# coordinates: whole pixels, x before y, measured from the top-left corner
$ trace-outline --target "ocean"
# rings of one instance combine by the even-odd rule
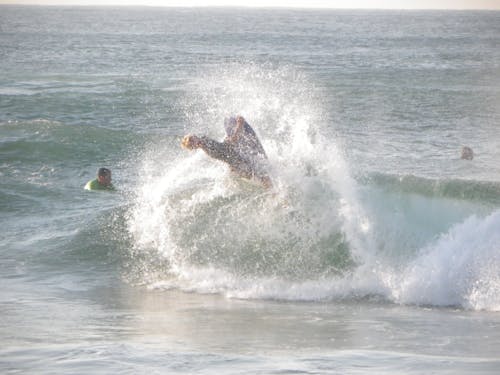
[[[500,11],[407,11],[211,8],[79,7],[3,6],[0,14],[0,373],[11,374],[499,374],[500,358]],[[222,140],[224,117],[240,114],[252,125],[266,150],[273,187],[268,190],[231,174],[225,164],[179,146],[183,134],[198,134]],[[116,192],[90,192],[82,189],[102,165],[111,169]],[[473,148],[474,160],[460,159],[463,145]]]

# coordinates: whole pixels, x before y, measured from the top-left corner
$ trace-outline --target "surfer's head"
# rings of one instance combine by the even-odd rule
[[[473,158],[473,150],[469,147],[465,146],[462,148],[461,159],[468,160],[472,160]]]
[[[103,167],[98,169],[97,176],[98,182],[102,185],[107,186],[111,184],[111,171],[107,168],[106,168]]]

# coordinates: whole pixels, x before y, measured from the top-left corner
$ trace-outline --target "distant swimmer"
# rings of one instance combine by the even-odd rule
[[[468,160],[472,160],[474,156],[473,154],[473,150],[469,147],[465,146],[463,147],[462,148],[461,159]]]
[[[97,178],[88,182],[87,183],[84,188],[86,190],[116,190],[111,182],[111,171],[107,168],[99,168],[97,174]]]
[[[206,154],[215,159],[220,160],[228,164],[231,171],[241,177],[248,179],[255,179],[261,183],[264,187],[268,188],[272,186],[271,180],[267,173],[266,167],[267,157],[263,147],[258,138],[255,132],[242,116],[226,118],[224,124],[226,136],[222,143],[204,136],[200,137],[193,135],[186,135],[183,139],[181,145],[187,149],[194,149],[201,148]]]

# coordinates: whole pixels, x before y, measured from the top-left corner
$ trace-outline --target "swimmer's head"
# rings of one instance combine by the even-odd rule
[[[99,168],[97,174],[97,178],[100,184],[107,186],[111,184],[111,171],[107,168],[101,167],[103,168]]]
[[[470,147],[464,146],[462,149],[461,159],[468,160],[472,160],[474,156],[473,151]]]
[[[111,171],[107,168],[101,167],[103,168],[99,168],[97,172],[97,176],[99,177],[100,176],[106,176],[111,175]]]

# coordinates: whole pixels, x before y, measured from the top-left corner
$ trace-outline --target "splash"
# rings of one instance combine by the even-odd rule
[[[437,306],[458,306],[475,310],[481,310],[500,311],[500,247],[500,211],[496,211],[484,218],[472,216],[462,223],[456,225],[434,243],[422,249],[420,256],[410,263],[399,278],[399,285],[392,286],[395,300],[402,303],[423,304]]]
[[[221,139],[224,133],[223,120],[227,115],[242,114],[256,131],[268,155],[274,188],[271,192],[230,175],[225,165],[209,158],[201,152],[190,153],[180,149],[176,140],[172,140],[171,149],[164,151],[152,150],[145,158],[141,175],[146,176],[131,214],[129,228],[135,239],[136,251],[158,253],[169,262],[168,273],[156,278],[146,277],[150,285],[257,298],[273,296],[280,298],[305,297],[315,281],[326,285],[330,280],[345,280],[367,259],[369,223],[357,202],[353,182],[336,143],[325,136],[333,130],[324,124],[320,95],[307,76],[290,68],[277,68],[248,65],[235,65],[204,74],[194,81],[184,103],[187,132]],[[147,274],[155,273],[155,264],[149,264]],[[287,295],[291,286],[298,291]],[[319,298],[328,294],[320,293]]]
[[[447,197],[391,189],[385,194],[377,184],[358,185],[353,179],[335,138],[333,125],[325,126],[320,90],[314,87],[307,76],[290,68],[249,65],[234,65],[203,74],[193,81],[183,103],[187,133],[206,135],[220,140],[224,137],[223,118],[233,114],[242,114],[255,129],[268,155],[274,188],[270,191],[230,175],[225,164],[208,158],[202,151],[188,152],[179,148],[179,138],[171,138],[169,145],[153,146],[144,156],[141,183],[130,214],[128,227],[134,243],[133,258],[136,263],[140,282],[152,288],[178,289],[201,293],[218,293],[230,297],[317,301],[345,299],[374,298],[396,303],[439,306],[456,306],[468,309],[498,310],[500,305],[498,266],[500,212],[484,218],[469,215],[478,208],[474,200],[457,203],[462,194]]]

